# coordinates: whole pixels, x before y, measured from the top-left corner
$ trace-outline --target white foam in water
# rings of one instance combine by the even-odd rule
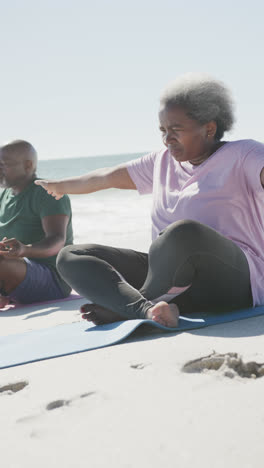
[[[140,196],[137,191],[129,190],[121,190],[111,189],[87,195],[70,195],[73,215],[74,243],[96,243],[144,251],[148,251],[151,240],[151,222],[150,218],[151,202],[151,196]],[[116,156],[81,158],[74,158],[62,160],[39,161],[39,177],[56,179],[83,174],[97,168],[115,165],[133,159],[132,155],[120,155]],[[135,155],[134,158],[137,157],[141,155]]]

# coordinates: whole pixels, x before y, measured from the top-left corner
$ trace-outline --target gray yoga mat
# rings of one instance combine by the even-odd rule
[[[238,320],[264,315],[264,306],[234,311],[222,314],[202,315],[198,316],[195,314],[191,317],[180,317],[178,328],[166,328],[150,320],[131,320],[113,323],[105,325],[97,326],[92,325],[85,321],[77,322],[23,333],[19,334],[0,337],[0,369],[16,366],[41,360],[64,356],[116,344],[122,341],[144,324],[142,330],[153,331],[158,329],[163,333],[185,331]]]

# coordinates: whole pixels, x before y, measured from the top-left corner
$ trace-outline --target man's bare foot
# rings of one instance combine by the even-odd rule
[[[162,301],[156,304],[147,311],[146,318],[150,319],[164,326],[173,328],[178,326],[179,313],[179,309],[177,305],[172,303],[168,304],[166,302]]]
[[[100,325],[108,323],[112,323],[114,322],[127,320],[125,318],[121,316],[109,309],[103,307],[96,304],[85,304],[81,306],[80,311],[82,314],[82,318],[88,321],[92,322],[96,325]]]

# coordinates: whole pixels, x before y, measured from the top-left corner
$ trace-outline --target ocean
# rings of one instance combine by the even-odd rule
[[[150,218],[151,206],[151,196],[140,196],[137,191],[129,190],[108,189],[108,190],[98,192],[86,195],[70,195],[73,215],[74,243],[96,243],[126,248],[130,248],[146,252],[149,248],[151,241],[151,222]],[[130,154],[74,158],[47,160],[40,160],[38,164],[38,177],[50,179],[54,179],[78,176],[96,169],[106,167],[110,167],[140,157],[143,153]]]

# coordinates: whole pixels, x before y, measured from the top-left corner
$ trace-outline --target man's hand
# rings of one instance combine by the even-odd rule
[[[44,180],[36,180],[33,182],[37,185],[39,185],[47,191],[47,193],[51,195],[57,200],[61,199],[63,196],[63,194],[59,192],[59,188],[57,183],[55,182]]]
[[[26,248],[26,246],[15,238],[11,238],[11,239],[4,238],[0,243],[0,255],[9,258],[21,257],[25,256]]]

